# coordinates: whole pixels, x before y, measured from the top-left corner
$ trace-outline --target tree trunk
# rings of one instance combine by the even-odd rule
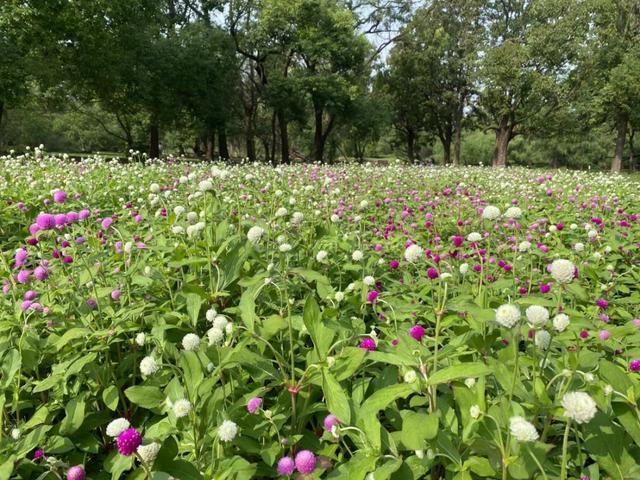
[[[269,161],[274,167],[276,164],[275,158],[275,154],[277,147],[277,138],[276,140],[277,132],[277,124],[276,126],[277,118],[277,113],[274,111],[272,115],[271,124],[271,143],[272,147],[271,152],[271,156]]]
[[[407,132],[407,154],[409,162],[413,164],[415,161],[415,145],[416,137],[415,133],[413,129],[409,129]]]
[[[286,164],[290,163],[289,143],[288,130],[288,125],[285,117],[284,112],[280,111],[278,114],[278,121],[280,133],[281,159],[281,163]]]
[[[628,118],[626,113],[620,112],[617,117],[616,125],[617,129],[617,135],[615,151],[615,155],[611,165],[611,172],[620,172],[622,168],[622,165],[627,129]]]
[[[501,118],[500,123],[496,131],[496,139],[493,160],[493,167],[506,167],[507,161],[508,145],[512,137],[512,127],[509,123],[508,117],[506,115]]]
[[[460,100],[458,109],[454,123],[454,135],[453,164],[456,165],[461,165],[461,160],[460,158],[461,154],[461,144],[462,124],[464,113],[464,107],[466,96],[466,92],[462,92],[460,96]]]
[[[215,134],[212,128],[207,129],[206,136],[206,148],[205,159],[208,161],[214,161],[215,138]]]
[[[635,132],[633,128],[631,128],[629,134],[629,167],[631,171],[635,171],[634,145],[634,140]]]
[[[2,150],[3,141],[2,136],[2,124],[4,109],[4,102],[0,100],[0,150]]]
[[[315,121],[314,142],[314,146],[313,157],[314,161],[321,162],[323,161],[324,153],[323,125],[323,109],[315,104],[314,107],[314,117]]]
[[[246,155],[250,162],[254,162],[256,159],[255,136],[253,125],[253,119],[248,116],[246,120],[245,130],[246,144]]]
[[[225,126],[223,125],[218,128],[219,155],[223,160],[229,160],[229,154],[228,145]]]
[[[444,165],[448,165],[451,161],[451,138],[452,137],[448,136],[440,140],[442,144],[443,150],[443,159]]]
[[[160,154],[159,145],[159,127],[157,121],[152,121],[150,126],[149,147],[149,158],[159,158]]]

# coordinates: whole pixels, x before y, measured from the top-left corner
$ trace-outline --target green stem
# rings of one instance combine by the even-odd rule
[[[562,454],[561,467],[560,480],[567,480],[567,460],[568,440],[570,428],[571,420],[568,418],[563,437]]]

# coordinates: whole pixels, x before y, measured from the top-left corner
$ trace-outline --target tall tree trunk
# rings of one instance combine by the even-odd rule
[[[224,125],[218,127],[219,156],[224,160],[228,160],[229,158],[228,142],[227,140],[226,129]]]
[[[620,172],[622,168],[622,164],[627,130],[628,119],[627,114],[623,112],[619,112],[616,121],[617,135],[615,151],[615,155],[611,165],[611,172]]]
[[[512,126],[510,125],[508,116],[504,115],[501,119],[498,127],[496,130],[496,139],[493,158],[493,167],[505,167],[507,163],[508,145],[512,137]]]
[[[251,116],[247,116],[246,120],[245,129],[246,153],[247,158],[253,163],[256,159],[255,136],[253,125],[253,119]]]
[[[314,146],[313,157],[314,161],[321,162],[323,161],[324,153],[323,125],[323,110],[319,105],[314,105],[314,118],[315,122],[314,141]]]
[[[157,120],[153,119],[150,126],[149,143],[149,158],[159,158],[160,154],[159,145],[159,126]]]
[[[629,167],[631,171],[635,171],[634,145],[635,130],[631,127],[629,134]]]
[[[288,130],[288,124],[286,120],[285,115],[283,111],[278,111],[278,121],[280,133],[281,159],[281,163],[286,164],[290,163],[289,141]]]
[[[208,161],[214,161],[215,139],[215,133],[212,128],[208,128],[206,132],[206,148],[205,159]]]
[[[276,164],[275,158],[275,154],[277,147],[277,124],[276,126],[277,120],[277,112],[274,111],[272,115],[271,122],[271,143],[272,145],[270,162],[274,167]]]
[[[0,100],[0,150],[2,149],[3,141],[1,134],[2,134],[2,124],[4,109],[4,102]]]
[[[441,141],[443,149],[443,161],[445,165],[448,165],[451,161],[451,136],[449,135],[441,139]]]
[[[460,95],[458,109],[456,113],[456,117],[453,123],[454,129],[454,137],[453,141],[454,145],[453,152],[453,165],[461,165],[461,145],[462,127],[462,123],[464,115],[464,106],[466,99],[466,91],[462,91]]]
[[[413,164],[415,161],[415,146],[416,136],[414,130],[410,128],[407,132],[407,154],[409,162]]]

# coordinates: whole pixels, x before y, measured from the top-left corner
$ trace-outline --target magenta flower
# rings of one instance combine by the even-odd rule
[[[363,339],[362,339],[359,346],[363,349],[370,351],[375,351],[376,349],[376,343],[372,338],[368,337]]]
[[[247,408],[248,412],[252,414],[256,412],[259,409],[263,402],[263,399],[259,397],[253,397],[248,401]]]
[[[636,372],[640,371],[640,360],[636,359],[630,361],[629,366],[630,371],[635,372]]]
[[[544,284],[540,284],[540,292],[544,294],[549,293],[551,289],[551,286],[552,285],[543,283]]]
[[[41,447],[34,452],[33,459],[34,461],[40,459],[40,458],[44,458],[45,454],[43,449]]]
[[[54,202],[62,204],[66,201],[67,195],[65,191],[61,190],[58,190],[53,193],[53,198]]]
[[[45,213],[40,213],[36,218],[36,223],[38,227],[42,230],[49,230],[55,228],[56,224],[56,220],[54,215]]]
[[[456,235],[451,238],[453,243],[456,248],[458,248],[463,245],[464,239],[462,236]]]
[[[325,430],[330,431],[331,431],[333,427],[339,425],[340,421],[339,420],[335,415],[331,414],[328,414],[324,419],[323,423]]]
[[[137,448],[141,445],[142,441],[142,437],[138,431],[134,428],[128,428],[128,429],[119,434],[116,441],[119,453],[125,456],[129,456],[136,452]]]
[[[295,470],[295,463],[293,459],[289,456],[285,456],[280,459],[277,464],[277,473],[282,476],[290,476]]]
[[[589,333],[585,330],[582,330],[579,334],[579,336],[583,339],[585,339],[589,337]]]
[[[101,225],[102,229],[106,230],[110,227],[113,222],[113,219],[109,217],[105,218],[101,221]]]
[[[605,299],[601,298],[596,301],[596,305],[601,309],[606,309],[609,305],[608,301]]]
[[[34,270],[33,274],[36,279],[40,281],[44,281],[48,278],[49,274],[47,269],[43,266],[39,266],[34,269]]]
[[[17,275],[15,280],[19,283],[23,284],[28,283],[30,278],[31,272],[28,270],[21,270]]]
[[[120,299],[121,295],[121,291],[118,289],[114,289],[111,293],[111,297],[114,301],[118,301]]]
[[[367,301],[370,303],[374,303],[377,299],[379,294],[377,291],[373,290],[369,292],[367,296]]]
[[[427,275],[429,278],[433,280],[439,277],[439,274],[437,269],[433,267],[430,267],[427,271]]]
[[[601,330],[599,333],[599,337],[601,340],[606,341],[610,336],[610,332],[607,330]]]
[[[399,262],[396,260],[391,260],[389,264],[389,265],[391,269],[397,269],[399,266]]]
[[[77,465],[70,468],[69,469],[66,474],[67,480],[83,480],[86,478],[86,474],[84,469],[81,465]]]
[[[88,218],[91,214],[89,210],[87,209],[82,209],[78,214],[79,221],[80,220],[84,220]]]
[[[302,450],[296,455],[295,460],[295,465],[298,471],[299,472],[306,475],[311,473],[315,470],[316,466],[316,457],[311,451],[307,450]]]
[[[409,331],[410,336],[416,340],[416,341],[420,342],[421,340],[424,336],[426,332],[424,328],[420,325],[416,325],[412,327],[411,327]]]

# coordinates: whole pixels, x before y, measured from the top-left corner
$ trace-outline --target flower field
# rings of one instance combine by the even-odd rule
[[[299,165],[274,168],[261,164],[233,165],[150,161],[125,165],[95,157],[76,162],[38,152],[4,158],[0,184],[0,390],[0,479],[248,479],[252,478],[363,479],[640,479],[640,183],[632,178],[596,173],[479,168],[426,168],[400,165]]]

